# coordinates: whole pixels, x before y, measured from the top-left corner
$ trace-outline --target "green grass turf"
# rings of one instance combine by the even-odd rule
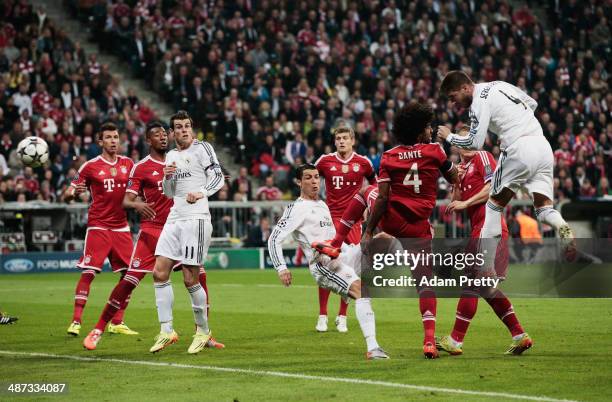
[[[193,323],[188,297],[179,274],[174,276],[175,302],[175,327],[181,336],[179,343],[156,355],[147,352],[158,329],[152,281],[149,275],[134,293],[125,322],[141,334],[137,336],[104,335],[96,351],[85,351],[81,345],[82,339],[95,323],[117,277],[107,272],[95,279],[85,313],[81,337],[73,338],[64,334],[72,315],[73,293],[78,274],[38,274],[0,277],[0,307],[21,318],[15,326],[0,326],[0,350],[216,366],[374,380],[438,387],[582,400],[608,400],[612,389],[612,299],[514,299],[513,303],[519,318],[535,341],[535,346],[520,357],[502,355],[511,340],[506,330],[483,300],[464,343],[464,355],[428,361],[421,356],[422,328],[416,299],[374,299],[379,343],[391,354],[392,360],[368,362],[364,358],[365,346],[351,305],[348,334],[338,334],[332,322],[339,304],[336,295],[330,299],[330,333],[318,334],[314,329],[318,309],[316,288],[307,270],[293,270],[297,287],[287,289],[280,286],[274,272],[254,270],[209,271],[209,284],[212,304],[211,327],[216,337],[227,344],[226,350],[206,350],[195,357],[187,354]],[[173,400],[294,400],[441,400],[504,400],[491,397],[391,388],[365,384],[348,384],[237,373],[206,371],[187,368],[138,366],[107,362],[82,362],[62,359],[0,355],[0,382],[67,382],[70,392],[64,396],[36,397],[41,400],[79,400],[126,401],[160,399]],[[444,299],[438,303],[438,334],[449,333],[454,318],[456,300]],[[0,400],[11,399],[4,393]]]

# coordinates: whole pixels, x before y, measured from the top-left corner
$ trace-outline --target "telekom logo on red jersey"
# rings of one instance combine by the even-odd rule
[[[343,176],[332,176],[332,180],[335,189],[340,189],[343,184],[344,180]]]
[[[105,188],[107,192],[112,192],[115,186],[115,184],[114,179],[110,178],[111,179],[104,179],[104,188]]]

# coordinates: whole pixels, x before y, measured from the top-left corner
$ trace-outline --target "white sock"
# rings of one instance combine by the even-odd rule
[[[196,328],[196,333],[203,333],[208,334],[209,330],[206,312],[207,296],[204,290],[199,283],[194,286],[187,288],[191,298],[194,317]]]
[[[501,238],[502,230],[501,224],[502,214],[504,207],[500,207],[489,200],[486,204],[484,223],[480,235],[480,244],[479,251],[484,254],[484,268],[488,269],[494,266],[497,247]]]
[[[543,206],[545,207],[537,208],[535,212],[537,219],[541,222],[553,227],[555,230],[559,230],[559,228],[567,224],[559,212],[551,206]]]
[[[173,331],[172,322],[173,318],[172,313],[174,298],[173,290],[170,279],[169,281],[161,283],[154,283],[156,301],[156,305],[158,313],[158,319],[161,325],[161,331],[165,333],[170,333]]]
[[[370,351],[379,347],[376,339],[375,316],[371,306],[371,298],[361,298],[356,300],[355,305],[355,313],[365,339],[367,346],[367,350]]]

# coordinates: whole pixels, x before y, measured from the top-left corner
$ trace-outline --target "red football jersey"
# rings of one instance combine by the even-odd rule
[[[134,165],[130,173],[126,191],[133,193],[141,197],[145,203],[153,203],[153,208],[156,214],[154,220],[142,218],[141,223],[141,228],[152,227],[163,227],[167,219],[167,217],[173,204],[173,200],[165,196],[162,188],[163,172],[164,162],[157,161],[149,155]]]
[[[411,146],[399,145],[383,153],[381,160],[378,182],[390,182],[390,192],[389,201],[395,209],[408,219],[424,220],[430,217],[432,211],[435,206],[438,187],[437,183],[441,173],[440,170],[447,160],[447,156],[439,144],[427,143],[429,144],[416,144]]]
[[[128,228],[126,212],[122,207],[122,203],[127,185],[129,174],[134,164],[131,159],[121,156],[117,156],[117,160],[113,163],[107,161],[100,155],[83,164],[70,185],[85,184],[90,192],[91,198],[88,214],[88,227],[94,227],[106,229],[123,229]]]
[[[460,164],[467,170],[460,183],[461,200],[467,200],[482,190],[485,185],[491,180],[496,167],[496,162],[492,154],[486,151],[479,151],[466,163]],[[485,207],[486,203],[470,206],[467,211],[472,227],[478,227],[483,225],[485,216]]]
[[[315,163],[320,175],[325,180],[326,196],[326,202],[331,213],[332,219],[339,219],[355,194],[360,191],[364,178],[372,185],[375,181],[375,173],[372,164],[369,159],[354,152],[346,161],[341,160],[337,153],[326,154],[320,157]]]

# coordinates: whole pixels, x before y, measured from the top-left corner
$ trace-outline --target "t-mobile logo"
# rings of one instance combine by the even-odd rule
[[[332,180],[335,189],[340,189],[343,183],[343,176],[332,176]]]
[[[107,192],[112,192],[114,187],[115,187],[114,179],[110,178],[112,179],[104,179],[104,186]]]

